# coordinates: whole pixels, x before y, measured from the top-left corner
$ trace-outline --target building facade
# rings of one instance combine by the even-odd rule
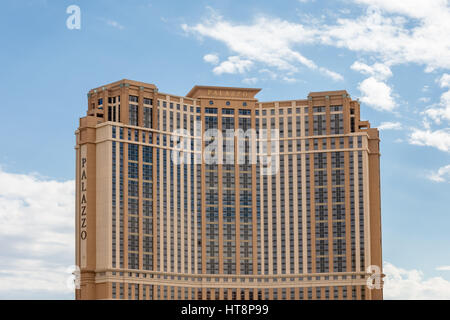
[[[159,92],[156,85],[127,80],[123,80],[91,90],[88,94],[88,110],[76,133],[76,263],[80,269],[80,287],[76,291],[76,299],[230,299],[242,300],[271,299],[382,299],[382,287],[369,288],[366,284],[373,268],[381,273],[381,223],[378,131],[360,119],[360,105],[344,91],[313,92],[304,100],[260,102],[254,97],[260,89],[196,86],[184,97]],[[224,133],[218,138],[209,132]]]

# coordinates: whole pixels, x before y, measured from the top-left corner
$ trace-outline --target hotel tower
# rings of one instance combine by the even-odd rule
[[[91,90],[88,94],[88,109],[76,132],[76,263],[79,268],[79,287],[76,291],[76,299],[128,299],[132,300],[215,299],[241,300],[302,299],[383,299],[382,280],[379,139],[378,129],[370,128],[369,122],[360,120],[360,103],[351,99],[346,91],[311,92],[306,99],[286,101],[260,102],[254,97],[261,89],[206,86],[195,86],[185,97],[162,93],[154,84],[122,80]]]

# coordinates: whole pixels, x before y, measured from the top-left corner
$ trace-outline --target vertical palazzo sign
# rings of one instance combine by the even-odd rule
[[[86,267],[87,243],[88,230],[87,229],[87,213],[88,209],[87,202],[87,150],[86,146],[81,146],[80,159],[80,175],[79,179],[80,183],[80,200],[79,225],[80,249],[81,267]]]
[[[81,160],[81,175],[80,182],[81,192],[81,196],[80,211],[81,209],[80,217],[81,221],[80,222],[80,236],[81,240],[86,240],[87,236],[87,198],[86,187],[87,183],[86,162],[86,157],[82,157]]]

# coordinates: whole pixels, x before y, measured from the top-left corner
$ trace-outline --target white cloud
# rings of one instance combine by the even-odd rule
[[[450,88],[450,74],[445,73],[439,80],[439,85],[440,83],[441,88]]]
[[[254,63],[250,60],[241,59],[239,56],[232,56],[228,58],[228,60],[221,63],[213,69],[213,72],[218,75],[225,73],[235,74],[238,73],[242,74],[249,70],[253,64]]]
[[[18,296],[25,297],[34,297],[34,299],[40,299],[44,296],[54,299],[60,299],[63,297],[70,298],[74,291],[68,286],[69,280],[71,277],[70,273],[73,269],[57,263],[34,259],[20,259],[16,258],[11,261],[5,261],[2,265],[0,271],[1,286],[0,291],[0,296],[4,299],[10,299]]]
[[[419,300],[438,299],[450,299],[450,282],[440,277],[425,278],[423,272],[415,269],[409,270],[401,269],[385,261],[383,269],[383,273],[387,275],[384,279],[384,298],[390,300],[410,300],[415,299]]]
[[[441,271],[450,271],[450,266],[439,266],[441,267],[437,267],[436,270]]]
[[[259,73],[266,75],[270,78],[268,79],[274,80],[278,78],[278,77],[277,73],[274,72],[268,69],[263,69],[259,70]]]
[[[402,1],[380,0],[353,0],[357,3],[367,8],[366,12],[358,17],[338,18],[334,24],[324,24],[322,19],[310,18],[298,24],[274,17],[258,17],[249,23],[245,24],[234,23],[226,20],[212,11],[209,18],[196,25],[181,25],[185,31],[201,37],[208,37],[224,43],[235,55],[281,71],[299,72],[301,65],[337,80],[343,80],[342,75],[316,65],[314,61],[304,56],[298,49],[297,45],[328,45],[355,51],[361,56],[365,54],[378,62],[371,66],[358,64],[353,66],[380,80],[379,76],[388,77],[392,74],[387,66],[412,63],[424,66],[427,73],[437,69],[450,69],[450,37],[442,36],[450,33],[450,8],[446,0],[436,0],[424,1],[420,0]],[[376,70],[384,65],[384,69]]]
[[[373,6],[376,6],[389,12],[393,12],[403,14],[415,18],[424,18],[446,6],[446,0],[430,0],[426,2],[419,0],[408,0],[408,2],[401,2],[403,1],[394,2],[387,0],[355,0],[355,2]]]
[[[443,93],[441,97],[441,102],[443,106],[449,107],[450,105],[450,91],[446,91],[448,92]]]
[[[258,78],[254,77],[250,78],[246,78],[241,81],[245,83],[248,84],[254,84],[258,82]]]
[[[419,98],[419,101],[424,103],[428,103],[430,100],[430,98],[426,97],[423,97]]]
[[[313,43],[316,31],[313,29],[307,28],[300,24],[293,23],[276,18],[259,17],[249,24],[238,24],[227,21],[211,10],[211,17],[196,25],[190,26],[184,24],[182,27],[184,31],[203,37],[208,37],[224,43],[229,49],[242,59],[261,64],[267,68],[275,68],[278,72],[289,73],[299,72],[301,66],[317,71],[335,80],[343,80],[342,75],[322,67],[317,66],[313,61],[307,58],[294,48],[296,45],[306,43]]]
[[[401,1],[377,0],[355,0],[356,3],[360,3],[365,4],[371,6],[375,6],[388,12],[402,14],[413,18],[422,19],[431,19],[433,14],[435,14],[444,11],[446,15],[448,9],[446,0],[429,0],[425,2],[421,0],[408,0],[407,2]]]
[[[112,27],[116,28],[120,30],[123,30],[125,27],[116,21],[112,20],[106,20],[106,24]]]
[[[392,111],[395,109],[396,105],[394,98],[392,96],[392,89],[385,83],[376,79],[375,77],[369,77],[360,83],[358,87],[362,94],[361,101],[373,107],[378,110],[387,111]]]
[[[442,94],[439,104],[434,105],[430,107],[426,110],[423,113],[434,121],[438,124],[441,124],[442,120],[446,120],[450,122],[450,89]],[[445,74],[437,81],[442,88],[450,88],[450,74]]]
[[[392,76],[392,72],[390,68],[386,65],[381,63],[376,63],[371,66],[368,65],[364,63],[357,61],[351,66],[351,70],[352,69],[361,73],[367,75],[374,77],[379,80],[385,80],[390,77]]]
[[[446,0],[438,0],[424,1],[420,0],[404,1],[374,0],[355,0],[355,2],[368,6],[366,14],[356,18],[338,19],[336,24],[323,27],[315,26],[320,29],[320,38],[322,43],[345,48],[362,53],[375,54],[379,60],[392,65],[397,64],[414,63],[425,66],[428,72],[438,68],[450,69],[450,38],[441,36],[450,33],[450,9]],[[411,21],[415,24],[407,24]]]
[[[326,68],[320,67],[319,70],[321,73],[327,76],[333,80],[336,81],[343,81],[344,79],[344,77],[340,74],[336,72],[329,70]]]
[[[450,122],[450,90],[445,92],[441,96],[440,103],[431,107],[424,111],[424,114],[428,116],[438,124],[441,124],[442,120],[446,120]],[[441,88],[450,88],[450,74],[444,73],[441,78],[437,80]]]
[[[450,89],[442,94],[439,104],[431,106],[426,110],[423,113],[434,121],[438,124],[441,124],[443,120],[450,121]],[[450,88],[450,74],[444,73],[441,78],[437,80],[441,88]]]
[[[359,85],[359,89],[362,94],[361,100],[369,105],[381,110],[388,111],[392,111],[396,106],[395,100],[392,96],[392,89],[385,82],[388,78],[392,76],[392,72],[388,65],[380,63],[376,63],[371,66],[359,61],[355,61],[350,68],[370,77],[366,79],[361,83]]]
[[[74,181],[63,182],[42,178],[36,175],[13,174],[5,172],[0,167],[0,218],[2,222],[0,226],[0,241],[2,248],[0,255],[0,297],[7,298],[18,291],[30,293],[34,292],[37,298],[44,292],[51,295],[69,294],[73,293],[66,285],[66,280],[69,275],[65,270],[74,263]]]
[[[401,123],[399,122],[382,122],[378,127],[379,130],[400,130],[403,128]]]
[[[282,80],[288,83],[296,83],[298,80],[297,79],[285,76]]]
[[[409,142],[414,145],[434,147],[442,151],[450,152],[450,130],[449,128],[438,130],[433,131],[429,129],[423,130],[414,128],[412,132],[409,136]]]
[[[219,59],[218,55],[214,54],[208,54],[203,57],[204,61],[211,64],[216,65],[219,63]]]
[[[450,91],[443,95],[440,105],[435,107],[431,107],[424,111],[424,115],[425,114],[438,124],[441,124],[443,119],[444,120],[450,121],[450,101],[448,102],[442,102],[446,100],[444,99],[449,99],[450,97]]]
[[[312,61],[306,58],[296,51],[292,50],[292,45],[304,42],[312,41],[312,32],[307,30],[301,25],[277,19],[270,19],[263,17],[258,18],[251,24],[246,25],[242,24],[234,24],[225,20],[220,16],[214,13],[211,19],[193,26],[182,25],[185,31],[192,32],[201,36],[212,38],[225,43],[231,50],[248,59],[264,62],[269,66],[284,70],[297,70],[293,63],[298,62],[310,68],[316,65]]]
[[[432,172],[429,176],[429,179],[436,182],[441,182],[450,181],[450,165],[448,165],[438,169],[436,172]],[[450,267],[446,267],[449,268],[450,268]]]
[[[429,121],[428,122],[428,118],[427,120],[426,118],[422,120],[423,127],[427,130],[430,130],[431,129],[431,125]]]

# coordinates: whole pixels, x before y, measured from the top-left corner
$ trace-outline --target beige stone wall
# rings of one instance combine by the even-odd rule
[[[114,285],[117,298],[123,283],[123,297],[127,300],[129,292],[128,284],[132,282],[131,297],[135,297],[135,284],[139,285],[139,298],[162,299],[158,294],[161,287],[175,288],[174,299],[198,298],[197,291],[193,297],[192,289],[200,290],[202,299],[210,298],[229,299],[234,296],[247,299],[260,297],[273,299],[281,297],[281,289],[289,290],[294,287],[294,299],[300,299],[300,289],[304,289],[303,298],[308,296],[306,288],[314,288],[312,296],[315,300],[315,288],[321,287],[321,297],[325,297],[325,287],[330,287],[330,298],[334,298],[333,287],[338,286],[338,297],[343,299],[343,288],[347,287],[347,298],[352,298],[352,286],[356,289],[356,298],[360,299],[367,275],[360,264],[359,253],[359,214],[355,214],[356,251],[356,273],[351,273],[349,214],[350,199],[347,191],[345,196],[346,218],[346,254],[348,278],[343,278],[344,273],[330,273],[314,276],[316,268],[314,181],[314,153],[323,152],[327,154],[327,176],[331,180],[331,151],[344,151],[345,167],[349,167],[349,153],[353,152],[354,168],[355,208],[358,208],[358,150],[363,152],[364,218],[365,267],[372,264],[381,266],[381,222],[378,129],[370,129],[370,123],[360,121],[359,103],[351,100],[346,91],[333,91],[310,94],[307,100],[259,102],[253,97],[260,89],[204,87],[194,87],[186,98],[158,93],[156,86],[133,81],[123,80],[90,91],[88,99],[88,116],[80,119],[80,126],[77,131],[76,162],[77,189],[76,202],[76,261],[81,267],[81,289],[76,294],[77,299],[111,299]],[[236,218],[236,276],[223,276],[223,241],[222,166],[218,165],[219,185],[219,280],[215,282],[215,275],[206,275],[206,262],[203,258],[201,267],[204,279],[200,283],[192,278],[197,272],[197,246],[201,245],[202,256],[206,256],[206,241],[197,238],[197,212],[192,212],[190,204],[185,209],[183,200],[180,211],[175,208],[173,221],[164,213],[161,181],[157,181],[156,151],[153,152],[153,271],[143,271],[142,240],[139,246],[139,270],[112,269],[112,226],[111,222],[112,182],[112,141],[121,141],[118,136],[113,140],[111,133],[112,124],[124,128],[124,244],[124,267],[128,261],[128,172],[127,159],[128,129],[132,130],[132,143],[139,145],[139,181],[142,181],[142,145],[152,145],[156,148],[168,148],[156,144],[156,135],[160,130],[143,128],[143,97],[153,99],[153,124],[156,129],[162,122],[157,105],[158,99],[195,107],[200,106],[202,110],[201,119],[205,117],[204,109],[210,107],[209,101],[214,100],[214,108],[233,108],[236,129],[238,125],[238,109],[253,110],[251,117],[252,128],[262,116],[262,110],[286,108],[301,108],[301,123],[309,116],[309,137],[302,125],[300,138],[302,150],[293,150],[294,160],[300,157],[301,169],[294,165],[293,186],[296,195],[298,178],[306,186],[306,154],[310,154],[311,214],[311,260],[314,280],[306,280],[307,269],[306,222],[302,225],[302,239],[298,239],[298,217],[306,221],[306,187],[302,188],[301,199],[294,197],[294,210],[293,221],[289,221],[289,212],[280,209],[282,195],[288,194],[288,172],[268,177],[269,190],[272,183],[276,186],[276,193],[261,194],[260,202],[267,196],[269,203],[268,229],[272,230],[271,207],[273,196],[277,207],[276,212],[277,234],[264,234],[262,212],[259,220],[256,215],[256,184],[262,184],[262,177],[256,177],[256,165],[252,165],[252,218],[253,236],[251,241],[253,249],[252,259],[254,274],[250,276],[240,275],[239,234],[240,221]],[[272,245],[276,239],[278,253],[280,248],[282,230],[286,236],[286,245],[293,236],[295,245],[293,254],[286,248],[286,270],[290,269],[289,255],[294,254],[294,266],[297,273],[286,276],[287,280],[274,282],[272,277],[283,277],[274,273],[272,268],[275,262],[279,271],[282,264],[282,255],[273,255]],[[331,140],[337,137],[330,133],[330,112],[328,107],[333,105],[342,105],[344,124],[344,149],[331,150]],[[313,137],[313,106],[326,106],[327,135]],[[196,185],[201,184],[202,195],[205,193],[205,180],[197,181],[195,165],[194,180],[189,179],[192,167],[188,166],[187,177],[180,171],[182,181],[188,179],[188,200],[193,201],[198,197]],[[128,126],[128,95],[139,96],[139,127]],[[108,97],[120,97],[121,123],[108,123]],[[163,252],[163,235],[174,233],[173,242],[167,243],[168,252],[177,253],[179,236],[182,249],[188,251],[187,261],[182,250],[180,260],[175,256],[172,266],[170,257]],[[87,240],[81,240],[79,234],[82,228],[81,200],[84,193],[87,197]],[[333,244],[331,187],[328,183],[328,242]],[[166,199],[171,199],[179,189],[184,194],[184,185],[171,180],[168,174]],[[83,192],[81,184],[81,160],[87,158],[87,190]],[[139,131],[139,140],[142,132],[154,134],[152,142],[134,142],[134,130]],[[365,299],[382,299],[382,290],[370,290],[365,288]],[[239,166],[235,164],[236,180],[236,217],[239,212]],[[259,264],[269,260],[269,274],[264,274],[259,278],[256,274]],[[305,150],[306,140],[312,145],[315,138],[319,141],[319,150]],[[139,238],[142,239],[142,201],[139,201]],[[160,156],[160,172],[161,180],[166,166],[170,164],[170,153],[166,164]],[[171,274],[171,267],[180,267],[184,271],[187,263],[188,273]],[[269,248],[267,257],[263,249],[265,237],[269,238]],[[330,271],[333,267],[333,249],[329,248]],[[348,192],[350,186],[349,175],[345,173],[345,187]],[[280,216],[286,218],[285,230],[280,229]],[[205,202],[203,197],[201,218],[206,219]],[[188,215],[187,223],[188,235],[184,234],[184,215]],[[116,227],[116,244],[119,251],[119,223]],[[361,148],[356,148],[358,135],[362,137],[363,144]],[[206,228],[203,222],[201,232],[202,239],[206,238]],[[159,208],[157,207],[156,188],[160,188]],[[290,235],[288,228],[290,223],[294,223],[294,234]],[[354,148],[349,148],[348,137],[353,137]],[[278,119],[287,117],[277,111],[274,116]],[[303,270],[299,269],[298,258],[303,258]],[[117,206],[119,206],[119,187],[116,186]],[[284,206],[289,207],[289,197],[284,197]],[[299,200],[303,203],[301,213],[297,209]],[[298,242],[303,242],[303,251],[298,250]],[[296,132],[296,123],[294,115],[292,131]],[[103,106],[99,108],[97,99],[103,99]],[[219,111],[218,122],[220,130],[222,117]],[[158,265],[166,265],[167,269],[157,269]],[[163,219],[166,219],[167,229],[163,228]],[[285,120],[283,132],[287,132],[287,124]],[[283,178],[285,189],[279,188]],[[158,226],[156,221],[158,214],[161,218]],[[351,131],[353,117],[355,132]],[[116,177],[120,173],[117,162]],[[115,264],[119,266],[119,252]],[[190,215],[195,215],[192,226]],[[226,101],[231,101],[231,106],[225,105]],[[259,117],[253,111],[259,109]],[[196,269],[190,269],[193,261]],[[191,184],[196,192],[191,193]],[[260,231],[260,242],[256,239]],[[285,295],[291,299],[290,291]],[[201,167],[204,173],[205,167],[204,163]],[[176,218],[181,217],[179,225]],[[324,141],[327,148],[322,147]],[[282,143],[288,143],[286,138]],[[287,160],[287,154],[282,156]]]

